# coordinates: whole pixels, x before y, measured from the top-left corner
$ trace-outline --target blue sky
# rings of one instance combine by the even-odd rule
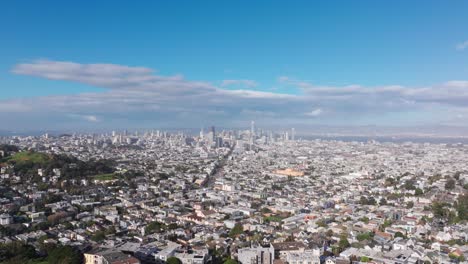
[[[389,125],[462,124],[468,111],[462,98],[448,98],[452,93],[466,95],[468,75],[468,45],[463,45],[468,39],[468,1],[174,1],[78,1],[72,4],[61,1],[8,1],[0,4],[0,88],[0,110],[0,120],[8,121],[12,127],[26,129],[36,127],[39,119],[42,128],[135,126],[190,125],[217,123],[240,125],[251,119],[261,119],[266,123],[281,119],[285,123],[348,125]],[[84,93],[104,97],[102,104],[111,95],[122,99],[128,97],[119,90],[76,75],[50,79],[51,72],[32,72],[25,66],[50,66],[50,62],[72,62],[85,67],[90,64],[144,67],[153,70],[151,76],[183,76],[183,82],[170,85],[193,85],[192,89],[198,90],[198,82],[211,89],[204,105],[191,104],[195,109],[174,107],[187,100],[192,103],[191,92],[177,87],[185,99],[177,100],[178,94],[161,102],[163,96],[158,85],[149,87],[155,100],[147,103],[157,107],[122,111],[114,109],[81,110],[78,105],[68,113],[56,102],[81,100]],[[228,96],[233,104],[225,107],[215,103]],[[396,87],[401,89],[388,94],[385,87]],[[283,94],[301,98],[271,98]],[[215,111],[218,115],[205,114],[200,110]],[[261,92],[240,95],[238,91]],[[357,103],[369,100],[364,107]],[[14,70],[18,65],[23,67],[21,71]],[[126,92],[134,88],[128,85]],[[225,90],[233,92],[226,96]]]

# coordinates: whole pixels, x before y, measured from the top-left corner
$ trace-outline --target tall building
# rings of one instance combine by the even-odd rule
[[[222,137],[216,137],[216,148],[219,148],[223,146],[223,141]]]
[[[212,137],[213,143],[216,139],[215,126],[211,126]]]
[[[250,131],[251,133],[251,137],[254,138],[255,134],[255,122],[253,121],[251,121],[251,131]]]
[[[291,140],[294,141],[295,141],[295,135],[296,131],[295,133],[295,128],[292,128],[291,131]]]
[[[200,138],[203,139],[204,137],[204,132],[203,127],[200,131]]]

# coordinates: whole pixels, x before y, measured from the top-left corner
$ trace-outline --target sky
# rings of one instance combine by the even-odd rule
[[[468,1],[242,1],[73,1],[19,1],[0,2],[0,130],[49,130],[148,128],[195,128],[216,125],[226,127],[248,127],[251,120],[264,127],[353,126],[468,126]]]

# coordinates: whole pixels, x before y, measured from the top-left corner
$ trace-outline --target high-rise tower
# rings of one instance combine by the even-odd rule
[[[253,121],[251,121],[251,132],[250,130],[252,138],[255,136],[255,122]]]
[[[213,142],[217,141],[216,140],[215,126],[211,126],[212,138]]]

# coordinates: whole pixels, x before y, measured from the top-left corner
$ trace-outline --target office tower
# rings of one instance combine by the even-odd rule
[[[213,143],[216,139],[215,126],[211,126],[212,137]]]
[[[116,135],[116,131],[112,131],[112,137],[115,137]]]
[[[291,131],[291,140],[294,141],[295,141],[295,128],[292,128]]]
[[[216,148],[219,148],[223,146],[223,139],[221,137],[217,137],[216,140]]]
[[[255,134],[255,122],[253,121],[251,121],[251,131],[250,131],[251,133],[251,137],[254,138]]]
[[[203,139],[204,137],[204,132],[203,127],[200,132],[200,138]]]

